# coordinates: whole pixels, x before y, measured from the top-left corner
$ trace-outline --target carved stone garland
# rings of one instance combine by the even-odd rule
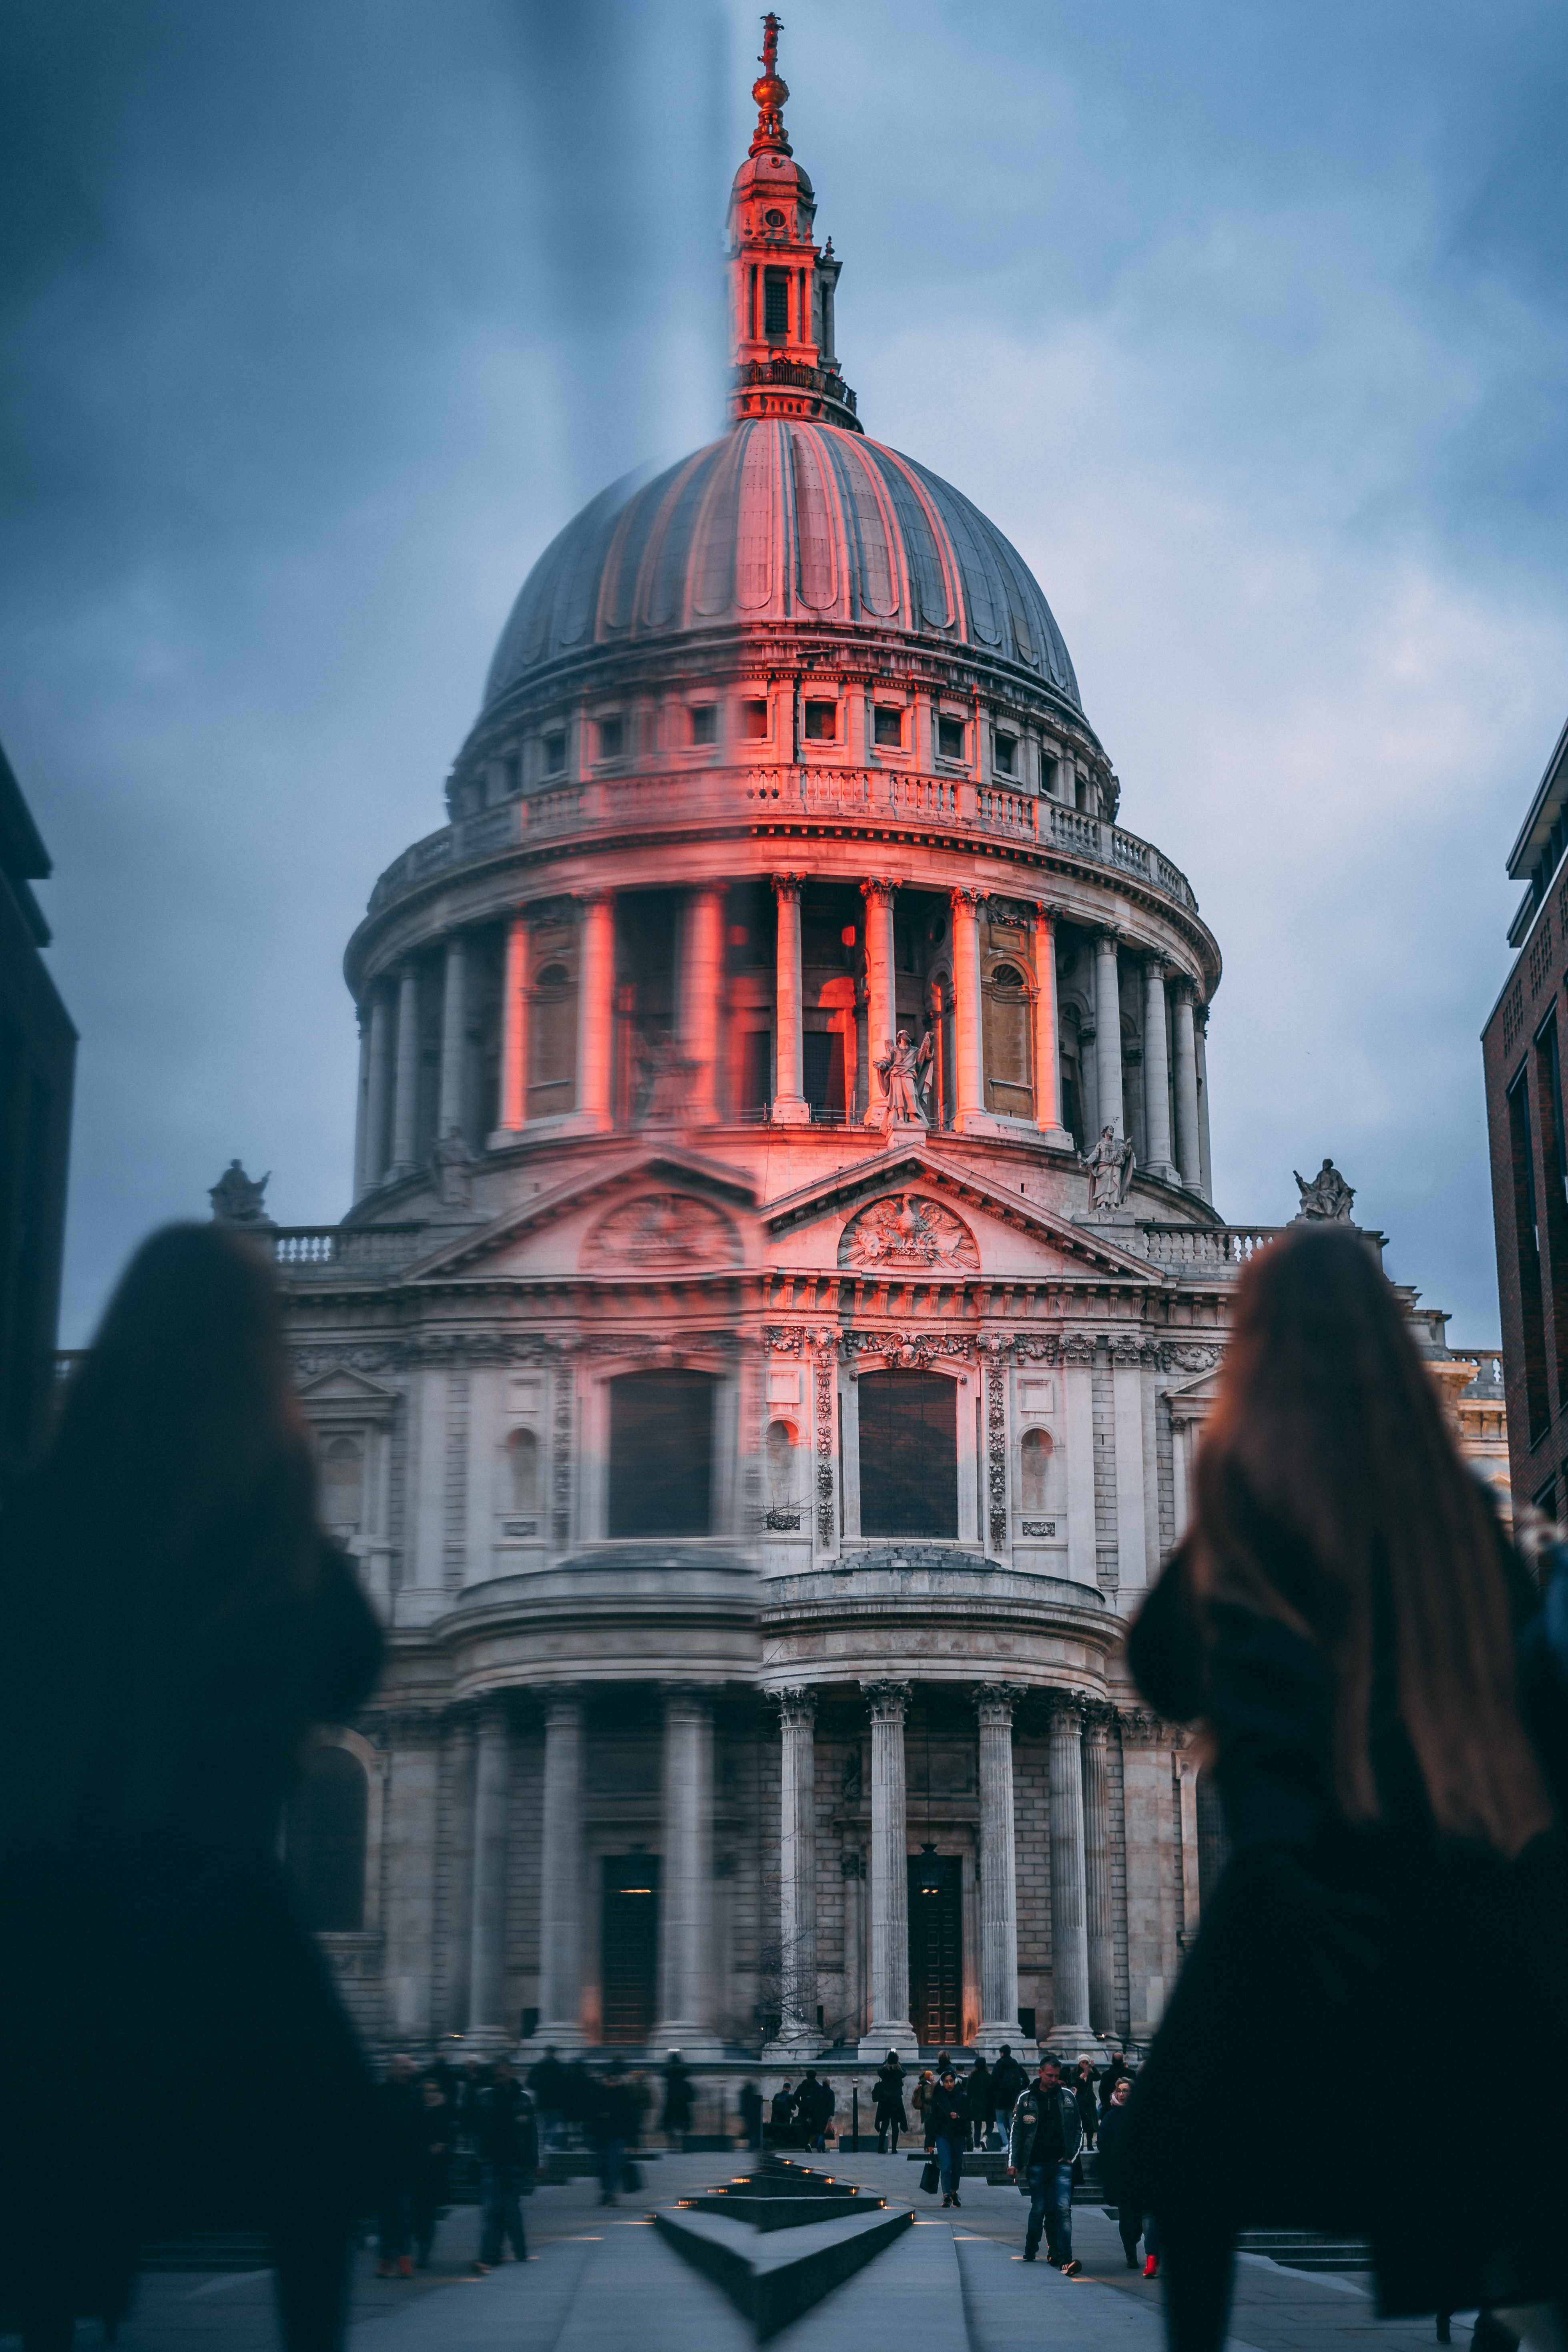
[[[985,1369],[990,1546],[994,1552],[1002,1552],[1007,1545],[1005,1370],[999,1350],[989,1357]]]
[[[826,1549],[833,1545],[836,1534],[835,1515],[834,1423],[837,1386],[837,1347],[832,1336],[818,1334],[816,1353],[816,1416],[817,1532],[819,1545]]]
[[[556,1549],[564,1549],[570,1540],[571,1471],[574,1372],[571,1356],[564,1354],[556,1365],[552,1440],[552,1534]]]

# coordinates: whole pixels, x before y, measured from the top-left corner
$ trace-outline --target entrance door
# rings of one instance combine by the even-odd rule
[[[865,1537],[926,1537],[953,1538],[958,1535],[955,1381],[944,1375],[916,1370],[889,1370],[863,1375],[858,1385],[858,1400],[861,1533]]]
[[[957,2050],[962,2042],[963,1958],[962,1947],[962,1861],[960,1856],[910,1857],[908,1870],[910,2021],[921,2048]],[[941,1881],[935,1893],[923,1892],[920,1881],[934,1864]]]
[[[603,1865],[602,1990],[602,2039],[605,2044],[622,2047],[647,2043],[656,2023],[659,1857],[644,1853],[605,1857]]]

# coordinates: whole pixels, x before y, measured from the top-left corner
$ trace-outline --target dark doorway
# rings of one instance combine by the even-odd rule
[[[957,1538],[956,1383],[943,1375],[910,1370],[887,1370],[863,1375],[858,1385],[859,1424],[860,1517],[862,1536]]]
[[[697,1371],[671,1370],[625,1375],[611,1381],[608,1533],[611,1538],[706,1536],[710,1533],[714,1382],[711,1376]]]
[[[602,2040],[607,2045],[626,2046],[647,2043],[656,2023],[659,1856],[637,1853],[603,1858],[602,1995]]]
[[[312,1751],[306,1771],[287,1801],[284,1822],[284,1853],[310,1927],[316,1932],[360,1932],[363,1926],[368,1790],[365,1770],[351,1751],[324,1742]]]
[[[923,1855],[908,1860],[910,2021],[921,2048],[957,2050],[962,2042],[963,1955],[962,1950],[962,1860],[959,1856]],[[921,1877],[934,1874],[940,1881],[935,1892],[922,1892]]]
[[[845,1070],[844,1040],[841,1032],[807,1032],[802,1036],[804,1096],[816,1117],[843,1116],[845,1109]]]
[[[1210,1769],[1201,1768],[1195,1784],[1195,1819],[1200,1910],[1205,1909],[1215,1895],[1231,1852],[1219,1791]]]

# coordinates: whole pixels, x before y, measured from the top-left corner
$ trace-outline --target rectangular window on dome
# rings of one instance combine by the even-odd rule
[[[764,334],[769,337],[787,337],[789,299],[787,272],[768,268],[764,278]]]
[[[964,757],[964,722],[959,719],[938,716],[938,754],[944,760],[962,761]]]
[[[550,731],[544,738],[544,771],[547,775],[555,775],[563,772],[566,765],[566,737],[564,730]]]
[[[760,699],[746,699],[742,704],[742,731],[744,740],[752,741],[767,740],[770,731],[768,701]]]
[[[622,755],[624,737],[624,721],[619,716],[602,719],[597,722],[598,746],[598,756],[601,761],[619,759]]]
[[[717,741],[717,706],[711,704],[693,707],[691,710],[691,740],[694,746],[714,745]]]
[[[900,709],[878,705],[874,713],[874,741],[879,746],[901,748],[903,740],[903,714]]]
[[[832,701],[808,701],[805,705],[805,734],[807,740],[831,741],[837,740],[837,704]]]
[[[1008,776],[1016,774],[1016,739],[1011,736],[998,733],[994,738],[994,766],[997,772]]]

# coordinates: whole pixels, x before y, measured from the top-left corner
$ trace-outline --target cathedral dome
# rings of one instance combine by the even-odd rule
[[[1045,596],[1017,551],[964,495],[912,459],[837,425],[776,416],[738,421],[726,436],[646,483],[630,475],[600,494],[566,526],[532,568],[501,635],[486,685],[487,713],[561,662],[579,660],[594,647],[647,645],[728,625],[805,624],[934,641],[1012,669],[1077,712],[1082,708],[1069,655]]]

